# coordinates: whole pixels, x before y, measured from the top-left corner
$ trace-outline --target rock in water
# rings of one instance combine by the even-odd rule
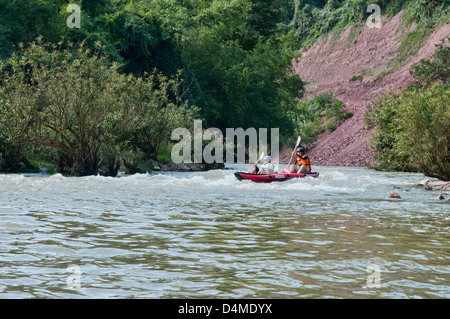
[[[399,196],[396,192],[392,192],[388,197],[389,198],[396,198],[401,199],[400,194]]]
[[[183,171],[187,172],[206,171],[216,169],[224,169],[225,165],[222,163],[210,163],[212,164],[204,163],[179,163],[181,164],[174,163],[170,163],[172,164],[163,165],[160,170],[163,171]]]
[[[427,181],[424,185],[424,187],[426,190],[435,191],[449,191],[450,189],[450,181]]]

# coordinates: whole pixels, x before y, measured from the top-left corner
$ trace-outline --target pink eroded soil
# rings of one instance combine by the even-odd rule
[[[303,53],[298,63],[294,63],[295,70],[300,74],[303,80],[309,82],[307,86],[307,98],[326,91],[333,91],[334,97],[346,103],[345,111],[352,111],[353,116],[345,121],[334,131],[330,133],[323,133],[314,144],[307,149],[307,154],[310,158],[313,165],[346,166],[365,166],[372,161],[370,143],[372,131],[365,127],[364,118],[366,107],[372,100],[383,92],[403,88],[413,80],[409,71],[411,66],[422,59],[430,57],[436,49],[435,45],[443,38],[450,35],[450,24],[443,25],[433,32],[416,56],[410,58],[394,72],[375,81],[377,75],[387,70],[395,63],[403,35],[408,30],[401,26],[401,13],[388,20],[382,19],[382,27],[378,29],[365,26],[357,37],[349,37],[352,28],[347,29],[336,39],[331,35],[324,39],[319,39],[313,46]],[[294,145],[280,149],[280,163],[288,163]],[[348,81],[352,76],[360,73],[364,69],[369,69],[374,74],[365,75],[362,80]]]

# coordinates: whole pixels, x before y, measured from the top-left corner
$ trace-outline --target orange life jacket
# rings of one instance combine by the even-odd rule
[[[299,166],[303,165],[310,171],[312,171],[311,168],[310,160],[309,159],[306,155],[300,156],[297,154],[296,153],[297,161],[295,165],[295,166]]]

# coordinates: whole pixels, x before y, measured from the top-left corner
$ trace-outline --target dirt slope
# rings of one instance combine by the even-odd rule
[[[370,148],[369,144],[372,132],[364,126],[363,116],[370,101],[384,91],[391,90],[397,90],[404,87],[413,80],[409,72],[410,67],[421,59],[430,57],[435,50],[435,44],[445,37],[450,35],[450,24],[442,26],[431,35],[416,56],[409,58],[406,63],[389,75],[375,80],[380,73],[387,70],[395,63],[403,35],[407,31],[401,25],[402,12],[388,20],[382,19],[383,25],[380,29],[364,27],[357,37],[353,36],[350,28],[343,32],[337,40],[331,35],[325,39],[319,39],[313,46],[303,53],[299,62],[294,65],[295,69],[301,76],[303,80],[310,82],[307,88],[309,97],[328,90],[334,92],[336,98],[342,100],[346,105],[346,110],[353,112],[353,117],[345,121],[332,133],[324,133],[307,152],[313,163],[319,165],[354,166],[364,166],[372,161]],[[293,149],[283,149],[280,153],[280,162],[287,162]],[[370,70],[361,81],[348,81],[353,76],[360,73],[363,69]]]

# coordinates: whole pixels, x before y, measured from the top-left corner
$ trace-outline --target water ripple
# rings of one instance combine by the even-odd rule
[[[373,172],[367,169],[322,167],[319,179],[307,178],[280,183],[262,184],[235,180],[232,169],[193,173],[151,173],[115,178],[95,176],[74,178],[57,175],[0,175],[0,258],[2,265],[0,272],[0,296],[4,298],[250,298],[450,298],[449,226],[448,205],[416,185],[423,177],[419,174]],[[369,280],[373,274],[369,265],[378,266],[381,284],[379,288],[371,288]],[[395,186],[402,195],[401,201],[386,198]],[[67,280],[79,275],[80,287],[71,287]],[[80,274],[74,273],[71,265],[79,266]]]

